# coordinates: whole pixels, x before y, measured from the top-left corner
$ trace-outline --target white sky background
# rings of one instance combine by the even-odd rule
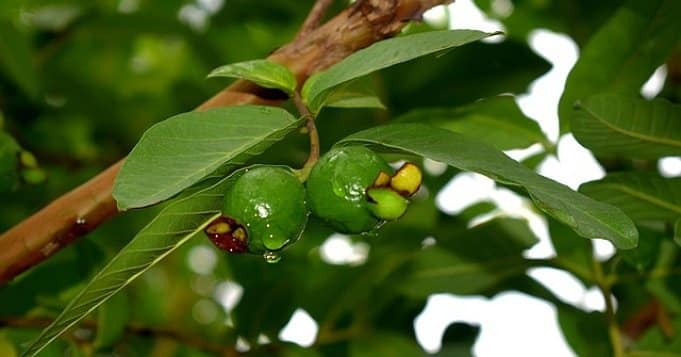
[[[480,326],[482,330],[472,350],[476,356],[575,356],[564,339],[557,322],[556,309],[551,304],[527,295],[514,292],[505,292],[490,299],[479,296],[457,296],[450,294],[433,294],[414,323],[418,343],[430,353],[440,350],[442,335],[449,324],[456,322],[463,322]],[[527,92],[517,97],[518,104],[527,116],[537,121],[548,138],[558,145],[558,157],[547,158],[539,167],[539,173],[576,189],[581,183],[601,178],[605,173],[590,153],[569,134],[559,138],[557,107],[567,75],[578,58],[578,47],[568,36],[544,30],[535,30],[528,40],[531,48],[553,65],[552,69],[530,85]],[[534,211],[531,202],[506,189],[497,188],[492,180],[478,174],[463,173],[456,176],[437,196],[437,204],[444,212],[455,214],[477,202],[491,199],[500,209],[495,213],[527,218],[530,227],[541,241],[524,253],[527,258],[547,258],[556,255],[549,239],[545,219]],[[604,310],[604,300],[595,288],[589,289],[569,273],[551,268],[533,268],[527,274],[544,285],[565,302],[587,311]],[[369,246],[362,242],[354,243],[346,236],[334,233],[320,249],[321,258],[331,264],[363,265],[369,252]],[[197,286],[205,286],[205,292],[213,291],[216,304],[206,299],[199,301],[193,309],[199,318],[220,306],[228,313],[237,305],[244,290],[237,282],[218,282],[197,278]],[[454,29],[476,29],[486,31],[504,30],[501,24],[488,18],[469,0],[458,0],[449,6],[450,27]],[[277,338],[308,346],[313,345],[318,329],[317,322],[304,309],[297,309]],[[206,25],[207,18],[222,7],[223,0],[200,0],[194,5],[184,7],[178,17],[194,28],[201,28]],[[192,270],[204,277],[211,276],[217,258],[213,250],[205,246],[196,246],[188,256],[188,264]],[[653,98],[660,92],[667,72],[662,66],[641,89],[644,98]],[[676,157],[660,160],[659,169],[664,176],[681,176],[681,159]],[[615,251],[608,241],[593,241],[597,259],[608,259]],[[541,150],[537,145],[524,150],[514,150],[506,153],[511,157],[519,160]],[[442,21],[445,17],[444,7],[429,10],[425,18],[430,21]],[[511,0],[495,0],[495,11],[509,14],[513,6]],[[121,4],[134,9],[137,0],[122,0]],[[237,345],[243,352],[251,347],[242,339]],[[268,337],[262,336],[257,343],[267,343]],[[503,37],[498,36],[488,42],[503,41]],[[481,217],[478,222],[492,217]]]

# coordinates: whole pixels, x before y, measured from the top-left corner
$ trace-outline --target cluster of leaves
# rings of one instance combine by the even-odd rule
[[[428,158],[448,165],[444,174],[428,174],[424,182],[427,193],[415,201],[405,217],[380,229],[374,237],[350,237],[371,246],[366,262],[356,265],[330,265],[321,258],[320,247],[333,231],[312,219],[303,237],[277,266],[247,257],[221,257],[212,271],[188,271],[184,257],[206,247],[200,231],[219,213],[223,196],[238,171],[252,162],[299,163],[305,156],[304,137],[295,133],[305,122],[285,109],[245,106],[179,114],[152,126],[133,149],[115,184],[114,194],[121,209],[161,206],[131,212],[91,241],[83,241],[0,291],[0,299],[13,302],[0,308],[7,324],[32,316],[57,317],[23,353],[32,354],[42,349],[141,353],[168,348],[188,354],[228,351],[242,337],[257,351],[276,354],[420,355],[411,323],[430,294],[441,292],[490,296],[513,289],[549,301],[558,308],[560,324],[570,345],[580,356],[619,353],[620,341],[607,333],[634,314],[652,298],[659,301],[677,329],[681,328],[681,291],[672,283],[679,261],[673,226],[681,227],[681,179],[662,177],[652,168],[660,157],[681,155],[681,117],[678,83],[667,83],[666,98],[646,102],[637,95],[646,79],[679,48],[681,2],[670,0],[601,3],[555,1],[544,4],[519,1],[512,15],[504,19],[510,36],[498,45],[475,42],[490,35],[476,31],[424,31],[383,41],[358,52],[305,82],[300,92],[306,105],[316,116],[325,149],[332,145],[367,145],[391,158]],[[500,151],[541,144],[547,157],[554,149],[535,123],[523,115],[508,92],[523,91],[531,80],[547,70],[545,63],[530,52],[523,40],[528,22],[568,32],[584,45],[579,60],[570,75],[560,105],[561,126],[597,156],[608,170],[606,178],[585,184],[577,192],[533,172],[536,159],[518,164]],[[202,42],[216,31],[203,36],[182,32],[180,45],[167,43],[154,34],[133,52],[143,64],[176,51],[191,71],[157,62],[150,88],[99,73],[100,82],[112,92],[130,90],[137,95],[112,94],[124,107],[106,115],[168,113],[195,96],[183,91],[205,85],[181,80],[203,66],[195,64],[201,51],[216,52],[216,48]],[[547,217],[556,258],[527,260],[521,253],[538,242],[524,220],[501,217],[468,229],[471,219],[496,209],[491,203],[478,204],[453,217],[437,210],[434,195],[459,171],[478,172],[530,199]],[[616,295],[619,310],[587,313],[565,303],[525,275],[527,268],[545,266],[566,270],[588,285]],[[134,21],[107,18],[104,5],[67,4],[82,11],[93,11],[95,20],[84,18],[63,36],[85,36],[54,60],[58,75],[68,75],[68,56],[93,56],[101,60],[107,51],[88,41],[88,29]],[[293,94],[299,85],[285,67],[259,60],[219,67],[210,76],[236,77]],[[257,343],[262,335],[274,339],[298,306],[316,318],[321,327],[314,348],[304,351],[286,342]],[[651,327],[630,346],[632,351],[674,351],[678,342],[669,339],[669,323]],[[220,279],[241,284],[244,296],[234,310],[218,309],[219,297],[212,297]],[[474,327],[453,326],[446,336],[445,351],[468,351],[477,333]],[[7,62],[7,87],[24,90],[27,101],[40,82]],[[10,327],[0,331],[0,347],[13,350],[39,332],[34,328]],[[607,262],[595,261],[590,242],[584,238],[608,239],[620,250]],[[558,23],[553,15],[568,6],[586,12],[612,15]],[[84,115],[102,102],[41,109],[48,115]],[[60,87],[45,80],[52,90],[67,98],[84,91],[88,84]],[[103,242],[114,235],[126,236],[156,212],[156,216],[129,241]],[[182,99],[155,98],[179,81]],[[262,28],[264,41],[273,39],[280,22]],[[200,342],[182,336],[168,347],[162,337],[202,334]],[[236,22],[224,21],[236,27],[218,28],[238,40]],[[152,33],[168,27],[132,22]],[[153,96],[156,104],[139,110],[137,102]],[[149,327],[151,338],[137,335],[140,324]],[[400,63],[455,48],[450,54]],[[85,318],[76,332],[57,337]],[[84,337],[96,322],[96,338]],[[197,319],[209,307],[211,319]],[[435,239],[435,245],[422,245],[427,236]],[[383,111],[360,109],[389,107],[389,116]],[[103,268],[99,262],[114,255]],[[109,124],[103,123],[95,129],[106,130]]]

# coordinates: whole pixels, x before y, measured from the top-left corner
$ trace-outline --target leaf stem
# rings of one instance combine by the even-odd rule
[[[295,91],[293,99],[295,104],[302,117],[306,118],[306,126],[310,142],[310,151],[307,159],[303,166],[298,172],[299,177],[302,182],[306,181],[312,168],[316,163],[319,158],[320,150],[319,135],[315,123],[315,117],[309,110],[304,103],[298,91]]]
[[[601,263],[595,259],[593,259],[595,279],[596,279],[596,283],[604,298],[606,309],[606,317],[608,324],[608,331],[613,351],[613,357],[624,357],[625,354],[622,342],[620,329],[617,322],[612,297],[611,287],[612,281],[608,277],[604,275]]]

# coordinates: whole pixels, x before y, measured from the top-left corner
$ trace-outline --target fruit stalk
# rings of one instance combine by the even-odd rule
[[[306,118],[306,126],[310,142],[310,151],[307,159],[300,171],[298,171],[298,176],[302,182],[306,181],[312,168],[318,160],[320,155],[320,146],[319,137],[315,122],[315,117],[309,110],[304,103],[298,91],[296,91],[294,95],[294,102],[301,115]]]

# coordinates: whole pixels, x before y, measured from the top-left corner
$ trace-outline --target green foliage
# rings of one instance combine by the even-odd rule
[[[18,181],[19,152],[20,148],[14,139],[3,131],[0,131],[0,192],[5,192],[10,190],[16,186]]]
[[[547,148],[551,145],[540,129],[537,123],[523,114],[512,96],[499,96],[480,100],[474,103],[454,108],[422,108],[411,111],[397,118],[396,121],[427,123],[471,137],[478,138],[482,141],[501,150],[505,150],[528,147],[535,143],[541,143]]]
[[[28,36],[8,20],[0,19],[0,65],[4,70],[26,94],[32,97],[37,96],[39,88],[38,74],[35,68],[34,63],[33,50]]]
[[[311,111],[316,113],[323,107],[329,96],[333,94],[334,87],[382,69],[426,55],[439,52],[494,35],[478,31],[459,30],[461,31],[438,31],[419,33],[379,42],[367,48],[350,55],[346,59],[327,70],[312,77],[304,84],[302,91],[303,98]]]
[[[504,7],[502,3],[496,3],[492,0],[475,0],[476,4],[491,17],[501,21],[506,28],[508,35],[515,38],[524,39],[534,30],[540,28],[568,34],[580,45],[587,41],[594,31],[625,1],[621,0],[603,0],[596,2],[589,0],[553,0],[549,1],[521,0],[513,1],[512,7]]]
[[[578,356],[673,356],[679,351],[681,288],[678,283],[681,260],[681,180],[656,172],[659,157],[680,156],[679,65],[680,1],[514,0],[511,13],[499,1],[475,0],[482,10],[505,25],[504,41],[480,41],[494,34],[470,30],[438,30],[426,23],[411,25],[397,38],[380,41],[300,83],[305,68],[286,67],[263,59],[295,36],[312,2],[233,0],[215,8],[203,1],[0,0],[0,227],[5,230],[130,152],[112,190],[120,209],[131,209],[0,288],[0,355],[166,355],[189,356],[234,355],[237,341],[247,341],[253,355],[314,356],[337,355],[424,355],[414,336],[414,320],[434,292],[488,297],[515,290],[553,304],[566,342]],[[301,237],[287,247],[278,264],[266,264],[261,256],[231,255],[212,246],[203,230],[224,213],[225,197],[246,170],[261,164],[289,166],[310,195],[312,164],[303,164],[310,153],[304,114],[289,100],[282,107],[240,106],[186,113],[225,86],[216,76],[241,79],[294,96],[297,89],[316,118],[322,154],[333,148],[369,147],[386,162],[410,161],[423,170],[422,189],[406,201],[391,190],[366,192],[350,185],[344,191],[387,204],[373,213],[395,219],[370,232],[340,237],[329,223],[310,215]],[[581,185],[579,193],[534,172],[558,149],[520,109],[516,97],[551,68],[528,44],[528,35],[540,28],[568,34],[581,48],[579,60],[571,72],[558,108],[563,132],[571,128],[576,139],[598,157],[606,172],[605,178]],[[537,206],[535,212],[545,221],[556,256],[534,260],[525,253],[539,241],[525,220],[507,216],[493,202],[479,202],[455,215],[445,214],[437,203],[439,193],[456,174],[477,171]],[[590,312],[563,301],[526,273],[535,267],[550,267],[575,276],[587,288],[614,295],[616,308]],[[313,346],[305,348],[277,338],[296,308],[305,309],[320,326]],[[438,356],[469,356],[481,327],[457,323],[447,328]],[[638,96],[643,83],[665,62],[669,74],[659,98],[645,101]],[[637,337],[624,339],[617,331],[630,333],[631,323],[651,301],[659,308],[657,320]],[[269,224],[254,217],[261,203],[273,202],[266,189],[271,174],[239,196],[261,198],[248,212],[250,227]],[[591,239],[606,238],[618,247],[612,259],[595,260]],[[352,260],[332,261],[326,254],[340,240],[351,246]],[[531,147],[539,151],[519,164],[500,151]],[[340,189],[331,185],[321,202],[334,209]],[[358,165],[355,173],[371,183],[377,176]],[[76,219],[81,213],[68,207],[57,214]],[[338,12],[348,4],[336,1],[330,12]],[[351,40],[357,32],[333,33]]]
[[[587,183],[580,187],[580,191],[600,201],[607,202],[620,208],[630,217],[635,220],[665,221],[672,222],[681,215],[681,178],[665,178],[649,173],[630,173],[610,174],[604,179]]]
[[[571,116],[572,108],[576,101],[600,93],[616,92],[631,95],[638,94],[641,87],[656,68],[662,64],[675,48],[681,44],[681,40],[678,35],[681,31],[681,24],[674,15],[681,12],[681,3],[675,0],[661,0],[641,1],[631,0],[621,7],[599,31],[591,38],[582,51],[579,59],[569,76],[559,106],[561,129],[567,130]]]
[[[217,68],[210,73],[207,77],[228,77],[248,80],[262,87],[269,88],[279,89],[284,91],[290,95],[292,95],[297,86],[296,80],[293,74],[285,66],[266,60],[256,60],[225,65]]]
[[[620,249],[630,249],[636,246],[638,239],[638,234],[633,222],[617,208],[594,200],[575,192],[564,186],[535,173],[493,148],[468,137],[442,129],[422,124],[395,124],[382,127],[378,127],[361,132],[344,139],[341,143],[361,143],[379,145],[388,149],[404,151],[448,164],[463,170],[478,172],[502,183],[520,186],[526,189],[539,208],[571,227],[582,236],[588,238],[604,238],[610,240]]]
[[[572,118],[572,129],[577,140],[596,154],[602,156],[616,156],[630,158],[652,159],[668,156],[676,156],[681,155],[681,105],[675,105],[665,100],[658,100],[648,101],[612,95],[598,95],[576,103]]]
[[[129,297],[124,289],[115,294],[105,303],[99,307],[97,319],[98,326],[97,335],[92,345],[98,350],[103,350],[108,349],[115,345],[123,336],[127,325],[129,323],[130,315]]]
[[[148,130],[126,160],[116,181],[113,194],[117,201],[120,209],[138,208],[154,204],[171,197],[207,176],[225,164],[238,165],[243,164],[248,158],[258,154],[288,133],[300,126],[301,122],[282,109],[257,106],[240,106],[180,114],[158,124]],[[201,126],[194,125],[197,120],[203,121]],[[150,179],[155,184],[149,185]]]
[[[448,292],[458,294],[480,294],[500,283],[507,277],[520,274],[532,264],[521,256],[521,252],[535,244],[537,240],[523,221],[511,219],[498,219],[478,226],[467,231],[457,230],[453,224],[441,224],[435,236],[440,244],[427,248],[410,262],[410,272],[399,285],[400,290],[409,296],[424,298],[433,293]]]
[[[41,351],[48,344],[65,331],[106,301],[147,270],[202,230],[213,219],[219,216],[219,208],[223,200],[225,190],[242,171],[238,171],[206,188],[198,190],[169,204],[118,253],[86,286],[68,305],[51,325],[45,329],[24,354],[33,355]]]

